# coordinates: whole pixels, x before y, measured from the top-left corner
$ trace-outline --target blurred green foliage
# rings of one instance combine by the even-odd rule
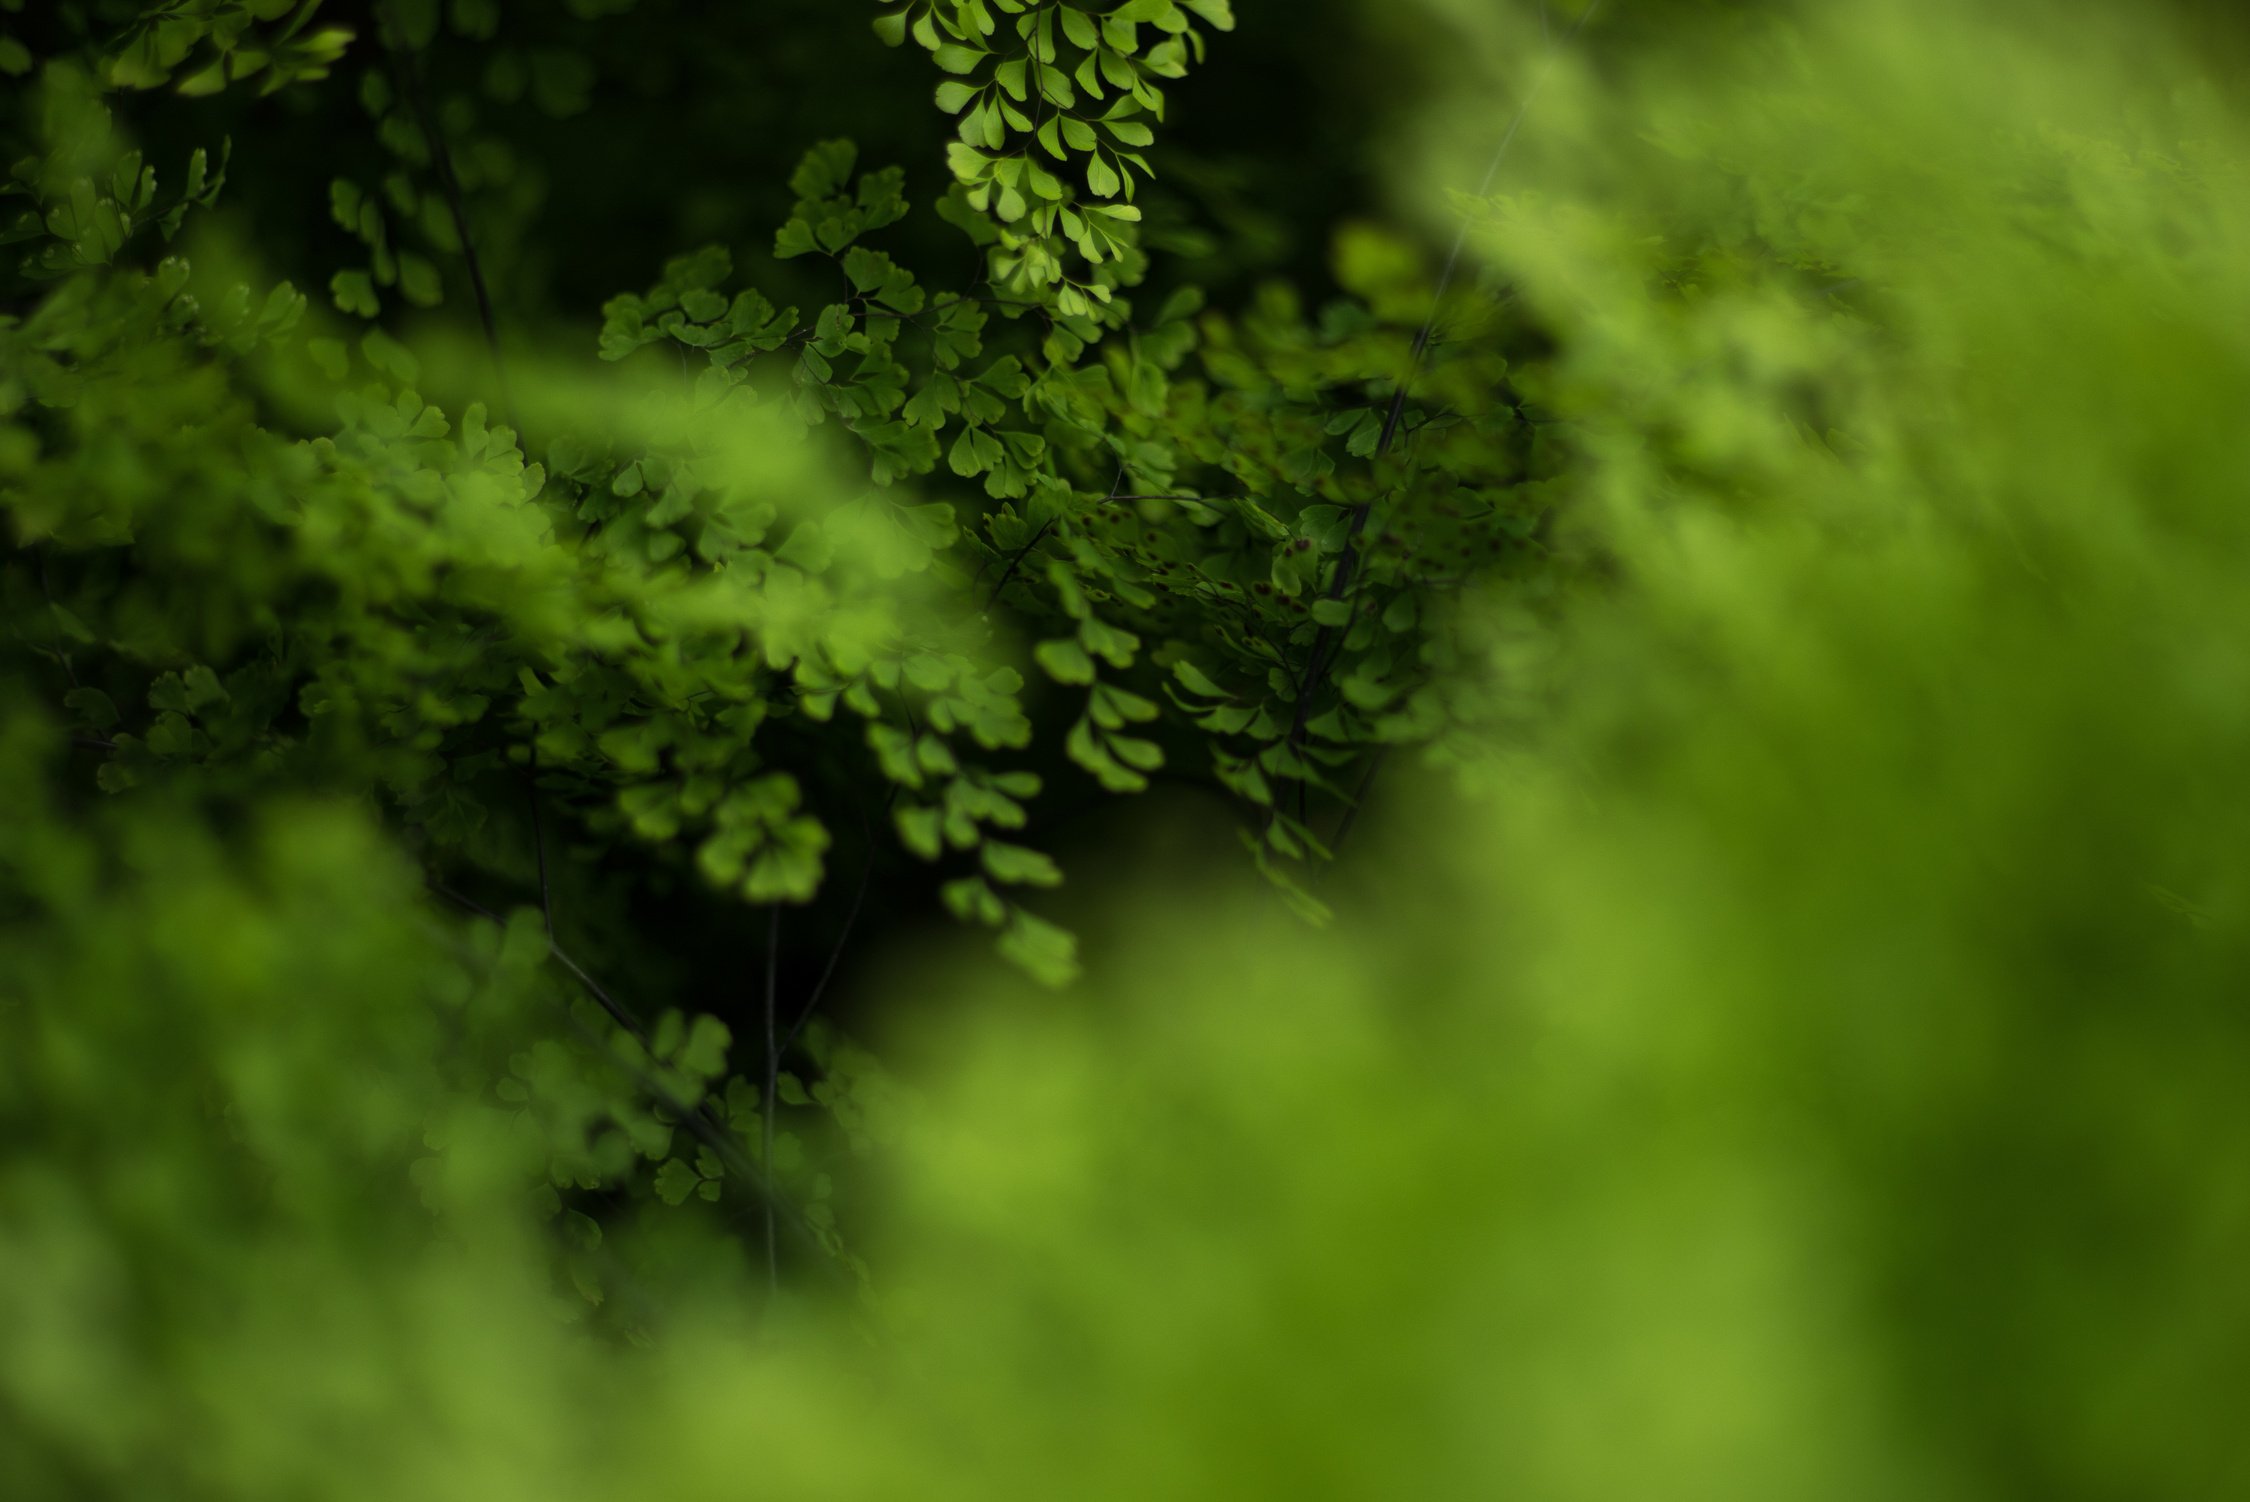
[[[1403,28],[1432,53],[1385,146],[1433,230],[1312,224],[1340,294],[1194,277],[1194,195],[1164,199],[1163,119],[1203,45],[1256,49],[1271,7],[903,0],[851,18],[872,78],[917,44],[937,62],[904,106],[807,130],[750,229],[695,152],[650,175],[726,243],[703,251],[568,216],[645,183],[568,186],[569,121],[646,132],[641,86],[736,32],[666,5],[64,3],[0,8],[13,131],[0,332],[0,789],[0,1474],[21,1497],[832,1496],[2228,1497],[2250,1477],[2235,1417],[2250,1337],[2244,836],[2250,835],[2250,459],[2250,125],[2219,83],[2240,25],[2186,5],[2054,26],[2022,4],[1619,5],[1577,30],[1571,8],[1420,0]],[[1106,960],[1058,1000],[1070,941],[1017,897],[1060,878],[1057,785],[1128,797],[1161,769],[1232,805],[1266,881],[1069,852]],[[888,1007],[886,1064],[814,1013],[843,955]],[[647,260],[640,291],[572,307],[571,237]],[[1314,860],[1390,746],[1409,748],[1342,863]],[[258,138],[282,121],[364,164],[311,179]],[[924,908],[997,928],[1007,969],[913,931]],[[1137,102],[1067,137],[1054,89]],[[906,172],[864,165],[842,128],[927,154]],[[776,10],[777,46],[828,34]]]

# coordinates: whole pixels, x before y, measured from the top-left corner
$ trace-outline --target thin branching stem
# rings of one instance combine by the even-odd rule
[[[539,896],[545,928],[551,945],[554,941],[555,929],[541,807],[537,782],[538,766],[537,741],[530,744],[526,786],[535,851]]]
[[[868,825],[862,809],[861,820],[867,851],[858,882],[840,934],[806,1002],[781,1042],[780,1052],[785,1053],[794,1045],[816,1012],[852,935],[870,887],[875,860],[875,845],[872,828]],[[896,798],[898,789],[894,783],[885,810]]]
[[[764,1078],[760,1167],[764,1179],[771,1181],[779,1068],[777,1029],[778,981],[778,955],[780,935],[780,903],[769,905],[763,1000],[764,1052]],[[773,1196],[768,1195],[765,1210],[765,1247],[770,1290],[778,1294],[779,1274]]]
[[[629,1078],[645,1097],[715,1154],[728,1173],[747,1186],[763,1207],[770,1261],[774,1256],[775,1226],[782,1224],[816,1250],[821,1245],[808,1218],[781,1194],[761,1164],[754,1163],[705,1103],[689,1104],[678,1097],[662,1081],[629,1060],[620,1057],[567,1006],[562,1009],[566,1021],[587,1045]],[[551,942],[550,953],[576,978],[609,1018],[637,1040],[652,1059],[655,1053],[637,1019],[565,952]],[[504,926],[505,920],[492,910],[432,879],[426,883],[433,893],[487,922]],[[824,1256],[812,1259],[832,1276],[841,1277],[843,1271]]]
[[[1465,217],[1457,230],[1433,292],[1429,314],[1412,341],[1407,368],[1396,386],[1373,454],[1377,465],[1387,456],[1399,432],[1414,381],[1441,320],[1448,294],[1466,247],[1471,224]],[[1297,685],[1297,697],[1286,745],[1294,752],[1302,748],[1314,695],[1325,678],[1346,628],[1324,625],[1317,630]],[[1501,167],[1550,74],[1559,47],[1553,47],[1533,77],[1487,163],[1475,196],[1488,197]],[[1373,495],[1353,506],[1349,531],[1325,596],[1331,600],[1345,600],[1356,580],[1360,561],[1360,543],[1374,506]],[[1562,45],[1571,43],[1602,9],[1603,0],[1592,0],[1565,34]],[[1304,787],[1299,783],[1300,815],[1303,811]]]
[[[491,359],[503,407],[510,425],[519,431],[493,304],[467,216],[465,197],[457,176],[449,146],[423,78],[417,53],[386,3],[378,3],[377,18],[403,94],[422,134],[456,235]]]

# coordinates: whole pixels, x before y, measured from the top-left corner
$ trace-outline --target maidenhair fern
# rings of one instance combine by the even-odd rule
[[[1168,93],[1233,19],[1225,0],[1130,0],[1105,8],[1024,0],[896,0],[874,18],[879,39],[926,49],[939,72],[923,155],[953,179],[934,205],[911,204],[902,165],[866,165],[848,139],[809,142],[770,243],[652,252],[649,284],[601,308],[601,374],[502,331],[494,267],[520,266],[541,190],[487,119],[525,102],[556,121],[586,109],[597,65],[540,44],[544,26],[594,38],[618,4],[578,3],[525,29],[491,4],[384,1],[345,27],[316,5],[65,3],[8,45],[33,107],[11,126],[0,498],[12,531],[6,628],[107,795],[254,802],[276,786],[369,802],[460,922],[504,924],[511,953],[549,950],[590,1031],[508,1064],[495,1089],[530,1110],[576,1101],[556,1153],[555,1189],[712,1199],[768,1157],[796,1003],[763,986],[763,1080],[728,1072],[721,1004],[612,997],[562,937],[604,925],[603,865],[633,860],[752,908],[820,910],[845,945],[882,845],[932,869],[924,895],[1043,981],[1072,978],[1076,943],[1037,903],[1066,876],[1039,810],[1058,780],[1124,796],[1171,775],[1233,802],[1252,856],[1303,912],[1323,911],[1308,883],[1381,747],[1438,740],[1472,722],[1450,600],[1476,576],[1560,577],[1547,541],[1556,446],[1509,382],[1523,332],[1499,286],[1438,295],[1414,242],[1369,225],[1346,226],[1334,246],[1340,296],[1315,308],[1280,284],[1223,313],[1190,281],[1156,297],[1135,201],[1162,168]],[[270,200],[275,108],[343,130],[317,197]],[[292,265],[322,305],[244,255],[230,203],[335,258]],[[968,279],[922,264],[923,215],[974,252]],[[570,1084],[592,1036],[625,1059],[608,1095]],[[116,118],[160,91],[174,128],[136,143]],[[796,1090],[831,1116],[852,1110],[852,1080],[832,1073]],[[474,316],[480,352],[447,338],[431,310]],[[771,288],[745,284],[737,260],[776,267]],[[821,1178],[772,1163],[799,1199]]]
[[[2071,17],[2016,0],[1601,6],[1597,0],[1259,0],[1122,0],[520,0],[0,0],[0,1489],[16,1498],[314,1499],[1496,1497],[2222,1497],[2250,1491],[2240,1424],[2250,889],[2250,553],[2240,415],[2250,403],[2250,122],[2223,83],[2250,35],[2231,9],[2178,0]],[[1288,281],[1189,248],[1249,201],[1291,227]],[[1310,114],[1380,142],[1315,193],[1290,168]],[[1363,217],[1422,187],[1422,231]]]

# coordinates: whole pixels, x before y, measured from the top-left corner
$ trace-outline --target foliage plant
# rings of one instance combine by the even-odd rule
[[[1532,569],[1545,552],[1532,428],[1505,382],[1505,316],[1485,298],[1433,345],[1432,289],[1409,241],[1359,226],[1338,242],[1342,297],[1313,315],[1278,285],[1223,318],[1191,281],[1135,304],[1153,262],[1136,231],[1169,90],[1234,18],[1224,0],[904,4],[878,14],[867,47],[912,42],[937,65],[928,147],[950,176],[931,213],[977,260],[960,285],[926,281],[879,246],[910,210],[901,168],[862,169],[850,140],[817,141],[794,168],[769,263],[813,262],[799,303],[738,283],[725,245],[667,255],[652,286],[605,302],[596,345],[611,374],[502,335],[504,268],[537,216],[509,142],[481,131],[478,111],[520,99],[559,116],[588,109],[588,57],[541,48],[549,29],[593,48],[626,7],[579,2],[517,34],[492,5],[385,2],[351,25],[314,5],[62,5],[9,42],[21,93],[8,190],[9,638],[104,796],[198,796],[243,811],[283,790],[368,799],[464,922],[538,922],[596,1014],[594,1039],[625,1051],[628,1087],[560,1122],[555,1188],[717,1199],[726,1176],[765,1180],[778,1102],[824,1107],[820,1133],[865,1143],[830,1034],[805,1031],[856,925],[885,846],[939,869],[923,900],[997,933],[1001,955],[1050,984],[1075,974],[1074,938],[1025,899],[1063,880],[1029,810],[1058,778],[1129,796],[1165,769],[1236,803],[1253,858],[1303,913],[1322,913],[1301,874],[1378,746],[1435,740],[1462,719],[1433,686],[1451,651],[1444,600],[1472,575]],[[221,203],[287,185],[197,106],[257,94],[367,162],[308,202],[259,199],[253,214],[323,214],[347,263],[309,293],[265,270]],[[619,1001],[589,970],[665,964],[631,933],[634,908],[686,885],[734,899],[703,908],[766,956],[763,984],[687,966],[648,997]],[[831,955],[779,996],[784,939]],[[607,1120],[635,1150],[584,1158],[579,1139]],[[842,1251],[825,1205],[808,1224],[829,1255]],[[796,1192],[824,1199],[834,1180],[806,1167]],[[828,895],[815,926],[783,919]],[[831,878],[840,839],[859,868]]]
[[[889,0],[849,18],[869,69],[917,68],[911,111],[810,124],[771,183],[707,184],[633,156],[670,123],[627,108],[738,26],[828,38],[812,9],[748,21],[654,1],[0,0],[9,178],[0,219],[0,789],[0,1471],[24,1497],[742,1496],[2221,1496],[2239,1490],[2244,754],[2242,485],[2247,123],[2209,78],[2240,25],[2172,9],[2066,38],[2015,4],[1558,8],[1417,0],[1430,107],[1392,149],[1434,188],[1428,229],[1322,224],[1332,285],[1199,286],[1165,152],[1203,70],[1284,13],[1214,0]],[[1094,872],[1069,813],[1163,778],[1234,811],[1255,883],[1216,869],[1104,873],[1127,958],[1085,976],[1043,889]],[[902,1019],[887,1061],[823,1012],[843,967]],[[591,211],[641,201],[640,170],[683,201],[669,226],[756,229],[656,238]],[[1325,882],[1319,872],[1388,747],[1400,791]],[[999,966],[913,930],[927,909],[997,933]],[[641,264],[629,291],[573,303],[583,261]],[[921,139],[920,160],[867,164],[841,128]]]

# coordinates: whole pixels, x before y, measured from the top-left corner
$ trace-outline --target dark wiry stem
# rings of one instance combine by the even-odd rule
[[[1012,558],[995,585],[987,607],[996,604],[1005,588],[1025,560],[1054,526],[1057,518],[1050,518]]]
[[[37,573],[41,591],[49,607],[50,618],[60,625],[60,607],[53,594],[48,575],[48,548],[43,546],[37,550]],[[58,647],[54,649],[52,654],[62,667],[73,690],[81,687],[70,653]]]
[[[465,201],[443,131],[427,92],[415,52],[386,4],[377,4],[377,19],[405,98],[423,135],[460,248],[499,387],[502,405],[511,426],[517,425],[492,301],[467,218]]]
[[[543,920],[551,944],[555,933],[548,867],[537,781],[538,764],[537,745],[535,740],[530,747],[526,784],[535,849],[539,893]]]
[[[1392,747],[1385,745],[1378,747],[1368,764],[1329,843],[1331,855],[1338,852],[1357,821],[1373,783]]]
[[[781,906],[776,902],[769,907],[763,1011],[765,1057],[760,1168],[767,1181],[771,1181],[778,1079],[777,1004],[777,977]],[[766,1199],[764,1229],[770,1291],[778,1293],[779,1278],[773,1195]]]
[[[1429,315],[1412,342],[1407,368],[1396,387],[1373,454],[1378,464],[1389,453],[1401,425],[1414,378],[1418,373],[1442,314],[1444,303],[1466,246],[1470,226],[1465,219],[1458,228],[1435,288]],[[1301,677],[1287,744],[1292,751],[1301,751],[1313,697],[1325,677],[1346,628],[1323,625],[1317,631]],[[1354,506],[1349,533],[1325,597],[1343,601],[1356,578],[1360,561],[1360,542],[1374,505],[1371,498]],[[1548,67],[1542,66],[1526,91],[1489,160],[1475,196],[1487,197],[1500,167],[1548,76]],[[1600,11],[1603,0],[1592,0],[1563,39],[1565,44],[1576,37]],[[1300,814],[1305,789],[1300,782]]]
[[[704,1103],[689,1105],[643,1068],[617,1057],[577,1016],[565,1008],[564,1017],[585,1042],[631,1078],[645,1096],[715,1154],[727,1170],[761,1202],[765,1218],[770,1258],[776,1219],[786,1220],[791,1232],[817,1248],[820,1242],[811,1224],[795,1206],[784,1199],[761,1165],[752,1163],[733,1136]],[[550,953],[569,970],[607,1015],[654,1056],[648,1036],[632,1013],[618,1002],[564,951],[550,942]],[[427,883],[432,892],[484,920],[498,925],[506,922],[497,913],[433,880]],[[814,1259],[829,1275],[841,1277],[841,1270],[825,1257]]]
[[[616,999],[603,987],[554,940],[550,930],[549,947],[551,956],[566,968],[618,1027],[632,1037],[654,1058],[656,1052],[651,1036],[635,1014]],[[433,880],[428,883],[433,892],[467,911],[496,924],[506,923],[499,915],[459,893]]]
[[[815,1013],[838,966],[855,926],[870,886],[875,858],[875,849],[872,829],[868,827],[862,809],[861,820],[867,845],[867,856],[840,934],[811,993],[780,1045],[780,1052],[785,1053],[793,1046]],[[898,789],[894,783],[885,806],[887,811],[896,798]]]

